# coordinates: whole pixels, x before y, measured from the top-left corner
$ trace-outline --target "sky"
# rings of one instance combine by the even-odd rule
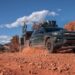
[[[45,20],[43,19],[50,20],[56,20],[58,25],[61,27],[62,27],[69,22],[74,21],[75,19],[75,0],[0,0],[0,43],[5,43],[9,42],[12,36],[17,35],[21,36],[22,34],[22,30],[23,22],[26,22],[28,28],[26,29],[31,30],[31,26],[32,22],[36,21],[40,22],[39,21]]]

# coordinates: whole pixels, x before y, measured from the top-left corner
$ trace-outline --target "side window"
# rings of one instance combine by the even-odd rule
[[[36,30],[32,33],[31,37],[33,37],[37,35],[38,33],[38,31]]]
[[[44,31],[39,31],[38,33],[42,34],[40,33],[42,33],[43,35]]]
[[[35,37],[36,35],[45,33],[45,29],[43,28],[38,29],[40,30],[36,30],[33,32],[31,37]]]
[[[43,34],[44,32],[45,34],[45,29],[44,28],[40,28],[38,32]]]

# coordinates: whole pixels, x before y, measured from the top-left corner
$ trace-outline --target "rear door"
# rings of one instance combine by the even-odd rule
[[[41,28],[42,29],[38,29],[40,30],[36,31],[34,35],[32,35],[32,41],[33,45],[40,45],[44,42],[44,38],[45,30]]]
[[[39,31],[37,35],[36,33],[36,42],[34,42],[38,45],[43,44],[44,40],[44,36],[45,32]]]

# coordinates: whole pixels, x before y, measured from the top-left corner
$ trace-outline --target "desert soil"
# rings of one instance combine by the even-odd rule
[[[36,48],[30,48],[32,49],[28,48],[24,48],[23,51],[19,52],[11,53],[10,52],[0,53],[0,75],[75,75],[75,54],[73,53],[62,53],[50,54],[47,50]]]

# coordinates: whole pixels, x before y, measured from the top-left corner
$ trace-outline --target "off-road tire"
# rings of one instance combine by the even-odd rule
[[[55,45],[54,40],[53,38],[48,38],[50,39],[47,39],[46,43],[45,46],[46,44],[46,49],[49,50],[50,53],[55,53],[56,51],[55,50],[54,43]]]
[[[29,44],[30,49],[32,46],[30,41]]]

